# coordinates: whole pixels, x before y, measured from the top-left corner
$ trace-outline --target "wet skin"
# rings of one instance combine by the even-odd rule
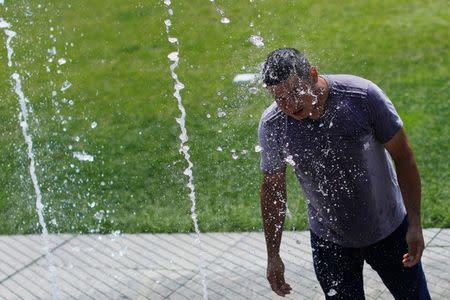
[[[326,81],[317,75],[317,70],[313,67],[311,69],[311,79],[307,81],[300,79],[297,74],[293,74],[287,79],[277,85],[269,86],[268,89],[271,94],[274,98],[280,110],[293,118],[300,120],[308,118],[316,120],[319,119],[323,111],[329,90]]]

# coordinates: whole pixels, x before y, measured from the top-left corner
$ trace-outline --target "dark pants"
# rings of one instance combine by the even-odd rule
[[[363,287],[363,265],[365,261],[377,272],[386,286],[393,295],[395,299],[421,299],[431,299],[428,290],[424,273],[420,262],[411,268],[403,267],[402,260],[403,255],[408,252],[408,248],[405,238],[408,226],[407,217],[401,225],[390,235],[384,239],[372,245],[361,248],[346,248],[320,238],[311,231],[311,243],[315,272],[319,282],[325,294],[326,299],[365,299]]]

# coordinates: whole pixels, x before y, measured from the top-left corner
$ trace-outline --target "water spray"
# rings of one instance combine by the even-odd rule
[[[19,73],[15,72],[11,76],[13,89],[18,98],[20,108],[19,121],[27,148],[27,154],[30,162],[29,167],[30,176],[34,187],[36,198],[36,209],[38,216],[39,223],[42,228],[42,236],[44,240],[44,248],[49,267],[49,269],[52,279],[52,297],[54,300],[58,299],[58,289],[56,272],[53,263],[53,258],[50,251],[48,232],[43,212],[44,206],[42,202],[42,196],[36,172],[36,166],[33,148],[33,143],[31,134],[29,133],[28,118],[28,109],[27,104],[29,101],[26,97],[23,91],[21,77]],[[11,24],[10,24],[0,17],[0,29],[4,29],[4,31],[7,36],[6,45],[8,56],[8,67],[12,68],[13,64],[12,62],[13,50],[11,43],[12,39],[18,34],[11,30]]]

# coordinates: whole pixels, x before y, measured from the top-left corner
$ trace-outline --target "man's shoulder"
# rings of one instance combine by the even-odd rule
[[[277,105],[274,101],[270,106],[266,108],[264,112],[262,114],[260,121],[260,125],[263,124],[270,124],[278,122],[282,120],[284,116],[284,115]]]
[[[330,83],[331,81],[331,92],[336,94],[339,93],[348,93],[356,95],[367,96],[369,87],[373,84],[370,80],[358,76],[346,74],[334,74],[332,75],[325,75]]]

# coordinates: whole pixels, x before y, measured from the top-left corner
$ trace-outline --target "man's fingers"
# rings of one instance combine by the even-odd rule
[[[408,253],[404,255],[402,261],[402,262],[405,268],[406,267],[410,267],[411,257]]]
[[[412,253],[408,252],[410,253],[408,253],[403,256],[403,260],[402,261],[405,267],[410,267],[414,265],[412,263],[415,258],[416,257],[412,255]]]
[[[283,297],[287,294],[289,294],[292,288],[291,289],[290,285],[284,282],[284,276],[279,276],[273,275],[275,276],[270,276],[268,279],[272,290],[278,295]]]
[[[289,294],[292,289],[289,284],[285,283],[282,287],[282,291],[286,294]]]
[[[290,286],[285,284],[286,285],[284,285],[278,289],[274,289],[272,288],[274,292],[278,295],[283,297],[288,294],[290,294],[291,290],[291,287]]]
[[[279,286],[277,281],[276,278],[277,277],[272,277],[267,279],[269,279],[269,281],[270,285],[272,289],[272,290],[276,292],[278,289],[279,291]]]
[[[284,273],[281,273],[279,279],[278,283],[280,287],[283,287],[286,283],[284,277]]]
[[[277,295],[282,296],[284,297],[286,293],[282,288],[281,286],[276,283],[271,284],[271,286],[272,289]]]
[[[403,258],[402,262],[405,267],[412,267],[417,264],[420,260],[423,252],[423,247],[417,243],[414,243],[414,244],[410,246],[407,253],[403,255]]]
[[[278,294],[281,292],[282,285],[283,285],[279,277],[281,276],[274,275],[269,278],[269,282],[272,289],[272,290]]]

